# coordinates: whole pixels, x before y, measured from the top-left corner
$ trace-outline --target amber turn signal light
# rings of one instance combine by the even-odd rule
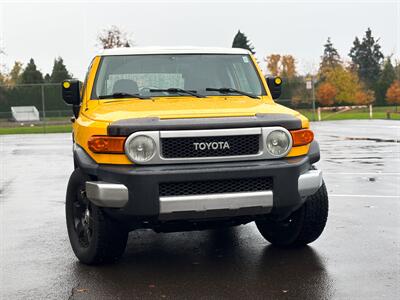
[[[95,153],[109,153],[113,154],[124,153],[124,144],[126,137],[103,136],[92,136],[89,140],[88,142],[88,146],[91,151]]]
[[[312,142],[314,138],[314,135],[312,131],[308,129],[300,129],[302,130],[298,130],[290,131],[293,141],[293,146],[299,146],[306,145]]]

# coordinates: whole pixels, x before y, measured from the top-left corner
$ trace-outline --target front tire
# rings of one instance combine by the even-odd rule
[[[68,234],[72,248],[76,256],[82,263],[89,264],[97,264],[116,261],[123,255],[126,246],[128,235],[128,231],[120,224],[112,220],[98,207],[92,203],[86,198],[85,189],[85,182],[91,179],[78,168],[71,174],[67,189],[66,202],[66,219]]]
[[[277,220],[268,219],[256,221],[258,229],[264,238],[272,244],[281,247],[298,247],[306,245],[316,240],[322,233],[325,227],[328,215],[328,196],[324,181],[322,185],[316,193],[308,197],[303,205],[299,209],[295,211],[286,219],[277,221]]]

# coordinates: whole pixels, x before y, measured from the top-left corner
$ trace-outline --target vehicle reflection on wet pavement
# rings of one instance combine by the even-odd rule
[[[254,224],[218,230],[158,234],[146,229],[131,233],[125,255],[117,264],[91,267],[80,264],[72,253],[66,232],[64,216],[64,199],[67,182],[72,169],[72,159],[70,134],[29,135],[0,136],[1,150],[0,223],[1,227],[0,254],[0,299],[115,299],[138,298],[184,299],[188,298],[307,299],[395,299],[400,297],[400,122],[392,121],[367,120],[311,123],[320,144],[322,160],[316,165],[323,170],[330,197],[330,214],[327,227],[320,239],[303,249],[283,250],[270,246],[257,231]]]

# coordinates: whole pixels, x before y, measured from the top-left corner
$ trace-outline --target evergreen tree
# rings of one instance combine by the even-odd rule
[[[380,78],[379,79],[376,86],[376,105],[386,105],[386,100],[385,102],[386,94],[386,93],[388,89],[396,78],[396,75],[394,67],[392,64],[390,57],[388,57],[385,61],[383,67]]]
[[[239,30],[237,34],[235,36],[232,44],[232,48],[240,48],[249,50],[252,54],[255,54],[254,47],[248,39],[246,35]]]
[[[381,63],[384,58],[384,56],[380,49],[381,47],[378,43],[380,39],[376,40],[372,35],[372,32],[370,28],[368,28],[361,42],[357,36],[353,42],[353,46],[350,51],[349,55],[351,58],[354,65],[356,66],[360,79],[366,84],[367,88],[374,88],[377,86],[375,84],[380,76],[381,68]]]
[[[44,82],[46,83],[50,83],[51,82],[51,78],[50,74],[46,73],[44,77]]]
[[[394,72],[395,70],[395,76],[396,80],[400,80],[400,62],[396,60],[395,63]]]
[[[30,84],[43,83],[43,78],[42,74],[37,68],[33,59],[31,58],[29,62],[26,67],[22,73],[20,78],[20,82],[24,84]]]
[[[324,51],[323,56],[321,56],[320,70],[323,72],[325,70],[330,68],[334,68],[340,65],[341,61],[340,57],[336,48],[335,49],[331,40],[329,36],[326,43],[324,46]]]
[[[63,80],[72,78],[63,62],[63,58],[59,57],[58,58],[54,60],[54,63],[51,75],[50,74],[49,82],[54,83],[61,83]]]

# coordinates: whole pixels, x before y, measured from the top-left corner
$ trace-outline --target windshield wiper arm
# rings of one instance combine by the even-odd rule
[[[200,98],[205,98],[205,96],[197,93],[197,91],[185,90],[186,89],[176,88],[170,88],[166,89],[150,89],[149,92],[162,92],[175,93],[177,94],[182,93],[187,94]]]
[[[121,98],[132,98],[147,99],[151,99],[151,98],[147,96],[143,96],[139,94],[133,94],[121,92],[116,92],[118,93],[115,93],[107,95],[101,95],[100,94],[99,99],[104,99]]]
[[[252,98],[259,99],[259,97],[253,94],[242,91],[232,88],[206,88],[206,91],[216,91],[222,93],[222,94],[235,93],[247,96]]]

